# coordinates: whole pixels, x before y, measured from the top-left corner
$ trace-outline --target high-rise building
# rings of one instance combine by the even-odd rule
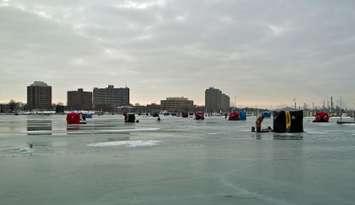
[[[27,105],[29,110],[50,110],[52,105],[52,87],[41,81],[34,81],[31,85],[27,87]]]
[[[117,107],[124,106],[128,106],[130,103],[130,92],[129,88],[125,87],[126,88],[116,88],[115,89],[113,85],[108,85],[108,87],[106,88],[94,88],[93,93],[93,102],[95,110],[111,111],[115,110]]]
[[[213,113],[220,112],[221,103],[222,93],[220,90],[212,87],[211,87],[205,90],[205,108],[207,113]]]
[[[213,113],[226,112],[229,110],[230,106],[230,100],[229,96],[223,93],[222,92],[221,90],[211,87],[205,90],[205,108],[207,113]]]
[[[161,100],[161,109],[164,110],[171,112],[188,112],[193,111],[193,101],[188,99],[189,98],[181,97],[169,97],[165,99],[167,100]]]
[[[81,88],[76,91],[68,91],[67,94],[67,105],[69,109],[74,110],[91,110],[92,108],[92,92],[85,91]]]
[[[331,103],[330,108],[330,112],[333,112],[334,108],[333,97],[331,95]]]
[[[221,102],[221,111],[224,112],[228,112],[230,108],[230,97],[227,95],[223,93],[222,95]]]

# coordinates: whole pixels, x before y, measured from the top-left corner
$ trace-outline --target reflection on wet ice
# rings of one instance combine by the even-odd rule
[[[27,120],[27,134],[30,135],[52,135],[52,120]]]

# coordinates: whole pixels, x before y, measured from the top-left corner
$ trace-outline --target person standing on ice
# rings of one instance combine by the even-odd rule
[[[256,132],[260,132],[262,131],[261,127],[262,129],[262,124],[264,117],[265,116],[261,115],[256,119]]]

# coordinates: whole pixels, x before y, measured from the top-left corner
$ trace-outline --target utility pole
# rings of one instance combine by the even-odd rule
[[[294,106],[296,110],[297,108],[297,106],[296,99],[294,99]]]
[[[332,113],[334,108],[333,99],[332,95],[331,97],[331,101],[330,112]]]

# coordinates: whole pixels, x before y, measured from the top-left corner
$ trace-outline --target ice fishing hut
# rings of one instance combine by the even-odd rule
[[[247,119],[247,115],[246,111],[240,111],[239,113],[240,115],[239,116],[241,121],[245,121]]]
[[[68,113],[66,118],[67,124],[80,124],[81,122],[81,118],[80,113],[75,112],[71,112],[69,113]]]
[[[296,111],[274,111],[273,114],[273,131],[277,133],[285,133],[287,132],[292,133],[303,132],[303,112],[302,110],[298,110]]]
[[[246,119],[246,112],[244,111],[233,111],[229,113],[229,115],[228,120],[231,121],[245,121]]]
[[[316,118],[312,121],[315,122],[329,122],[330,117],[328,113],[326,112],[316,112],[315,117]]]
[[[124,113],[124,119],[126,123],[135,123],[136,122],[136,118],[134,113]]]
[[[264,111],[263,113],[262,111],[262,116],[265,118],[271,118],[272,113],[269,111]]]
[[[240,120],[240,113],[235,111],[231,112],[229,114],[228,120],[231,121],[235,121]]]
[[[205,119],[204,116],[204,112],[200,111],[196,112],[195,113],[195,120],[204,120]]]

